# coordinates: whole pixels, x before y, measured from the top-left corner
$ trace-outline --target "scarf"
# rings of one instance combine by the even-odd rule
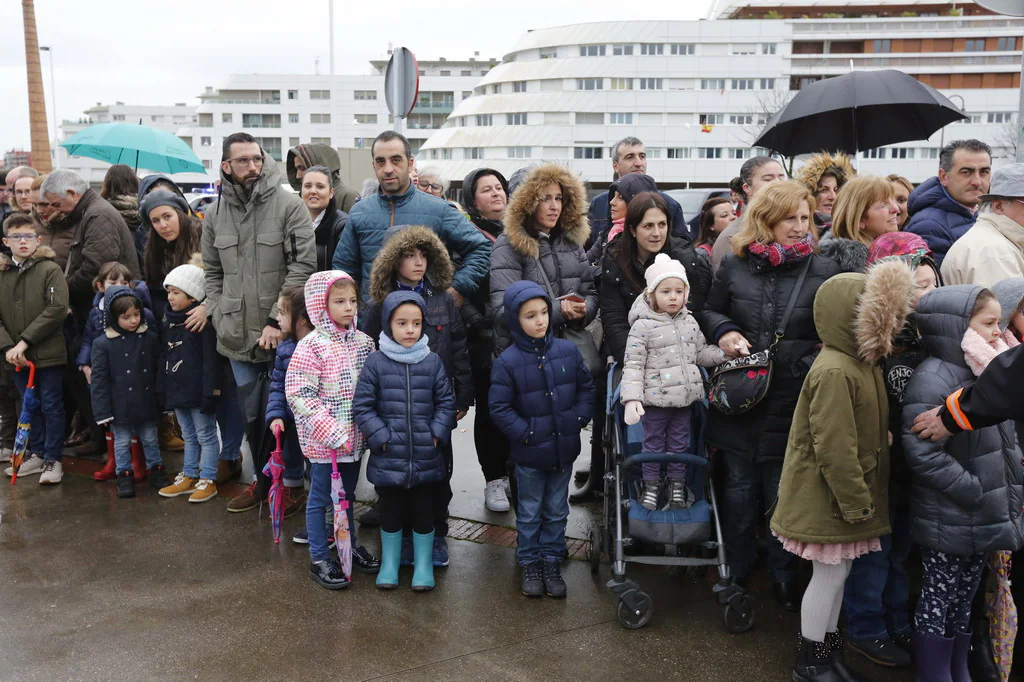
[[[803,239],[794,245],[785,245],[775,242],[766,245],[758,242],[752,242],[746,247],[748,252],[755,260],[766,263],[771,267],[802,262],[814,253],[815,240],[813,235],[809,232]]]
[[[961,342],[961,347],[965,353],[965,360],[968,366],[976,376],[980,376],[992,359],[1009,348],[1005,341],[999,338],[994,346],[985,341],[977,332],[972,329],[968,328]]]
[[[624,229],[624,225],[625,219],[623,218],[618,220],[612,221],[611,227],[608,233],[607,242],[610,243],[614,237],[621,233]]]
[[[385,332],[381,332],[379,339],[379,349],[389,358],[394,361],[405,364],[416,364],[425,359],[430,352],[427,334],[423,334],[417,342],[411,348],[406,348],[390,337]]]

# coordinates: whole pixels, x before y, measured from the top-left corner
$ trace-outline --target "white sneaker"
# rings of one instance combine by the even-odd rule
[[[500,513],[509,511],[510,506],[503,483],[501,479],[497,479],[486,484],[485,493],[485,504],[488,510]]]
[[[41,475],[39,481],[40,485],[49,485],[58,484],[62,481],[63,473],[62,462],[54,460],[44,461]]]
[[[503,477],[501,480],[504,491],[507,499],[511,500],[512,495],[511,490],[510,482],[508,477]]]
[[[0,463],[5,463],[11,461],[13,454],[13,450],[9,448],[2,448],[0,451]]]
[[[23,462],[18,472],[18,476],[22,477],[30,475],[41,474],[43,470],[43,459],[39,456],[33,454]],[[5,469],[5,475],[12,478],[14,471],[12,466]]]

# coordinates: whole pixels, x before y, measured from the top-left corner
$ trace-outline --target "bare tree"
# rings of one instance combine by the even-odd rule
[[[767,122],[773,116],[786,107],[795,95],[795,91],[789,90],[772,89],[759,92],[757,96],[757,104],[746,111],[748,123],[743,124],[740,138],[752,147],[760,136]],[[792,177],[794,157],[778,154],[788,175]]]
[[[1001,129],[998,130],[994,136],[994,147],[997,148],[1005,149],[1009,159],[1012,161],[1016,158],[1018,146],[1018,129],[1015,121],[1011,120],[1006,122]]]

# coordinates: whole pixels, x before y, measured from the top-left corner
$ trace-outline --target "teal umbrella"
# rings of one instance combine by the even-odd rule
[[[73,156],[81,156],[107,162],[111,164],[123,164],[167,174],[186,172],[207,172],[200,160],[193,151],[184,141],[172,134],[148,126],[122,123],[106,123],[88,127],[60,144]]]

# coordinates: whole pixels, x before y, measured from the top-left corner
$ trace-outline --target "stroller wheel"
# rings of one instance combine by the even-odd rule
[[[753,597],[746,593],[736,593],[724,606],[722,612],[723,626],[728,633],[735,634],[747,632],[753,627],[755,620],[755,602]]]
[[[629,629],[637,629],[646,625],[651,619],[653,612],[653,603],[648,594],[639,590],[628,590],[621,595],[617,604],[617,618],[621,625]]]
[[[592,528],[590,532],[590,537],[589,541],[588,554],[589,561],[592,574],[597,574],[600,568],[602,549],[601,542],[602,534],[600,528]]]

